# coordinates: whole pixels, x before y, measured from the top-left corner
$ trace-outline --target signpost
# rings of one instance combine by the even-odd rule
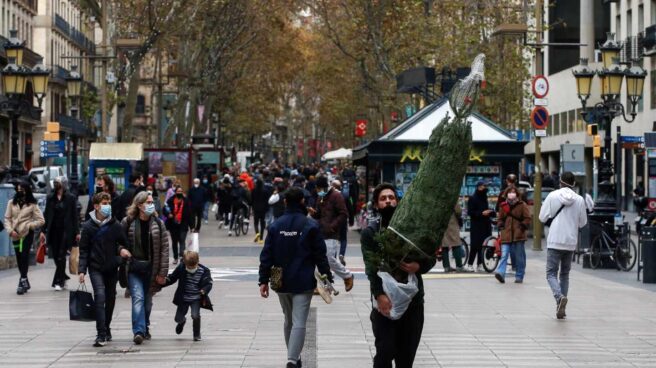
[[[55,141],[40,141],[40,157],[44,158],[59,157],[64,157],[65,147],[65,140],[59,140]]]
[[[535,191],[533,211],[533,234],[534,238],[533,247],[534,250],[542,250],[542,224],[539,220],[539,213],[541,206],[541,196],[542,186],[541,171],[542,173],[541,137],[546,137],[546,128],[548,124],[549,115],[548,110],[544,107],[548,102],[546,98],[549,90],[549,84],[547,78],[542,75],[543,70],[542,65],[542,54],[538,48],[536,55],[535,63],[536,75],[532,82],[532,92],[535,98],[534,102],[536,106],[531,114],[531,120],[532,124],[535,129],[535,176],[534,187]],[[537,28],[537,42],[539,45],[542,41],[542,15],[543,9],[542,0],[537,0],[535,6],[535,16]]]

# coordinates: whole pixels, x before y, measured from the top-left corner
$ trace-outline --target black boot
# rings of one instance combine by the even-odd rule
[[[20,295],[24,294],[26,291],[24,286],[25,282],[22,280],[25,280],[21,278],[19,281],[17,288],[17,294]]]
[[[25,278],[26,286],[26,290],[32,289],[31,288],[31,286],[28,278]]]
[[[200,316],[198,318],[194,319],[193,320],[193,335],[194,341],[200,341],[201,339],[201,335],[200,331],[201,327],[201,323]]]

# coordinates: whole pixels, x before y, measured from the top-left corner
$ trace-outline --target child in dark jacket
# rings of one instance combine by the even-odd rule
[[[167,276],[165,287],[179,282],[174,296],[173,303],[178,306],[175,317],[176,327],[176,333],[181,334],[185,325],[187,312],[191,307],[191,315],[193,322],[193,335],[194,341],[201,341],[201,336],[200,331],[201,325],[200,308],[213,310],[208,294],[212,288],[213,283],[210,270],[206,267],[199,263],[199,256],[197,252],[191,251],[185,251],[182,262],[176,267],[173,273]]]

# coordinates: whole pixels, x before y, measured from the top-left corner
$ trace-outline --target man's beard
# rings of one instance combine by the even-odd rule
[[[393,206],[387,206],[378,210],[378,211],[381,216],[381,225],[386,228],[389,224],[394,213],[397,207]]]

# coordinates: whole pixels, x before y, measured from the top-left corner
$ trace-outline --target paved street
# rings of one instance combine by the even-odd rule
[[[573,266],[568,319],[563,321],[555,319],[555,305],[544,279],[544,252],[533,252],[527,243],[529,259],[525,284],[499,284],[488,274],[442,274],[439,266],[426,279],[426,318],[423,337],[416,359],[416,367],[650,367],[656,366],[656,286],[635,282],[635,271],[628,274],[612,270],[582,270],[580,265]],[[212,221],[201,232],[201,262],[212,268],[215,284],[211,295],[216,307],[214,313],[203,310],[203,342],[192,342],[190,327],[179,336],[174,331],[173,286],[155,296],[151,328],[153,339],[138,347],[132,343],[129,299],[123,298],[121,289],[112,326],[114,341],[103,348],[92,348],[95,332],[94,323],[68,321],[68,292],[55,292],[49,287],[54,268],[52,262],[30,268],[32,290],[24,296],[15,295],[16,269],[0,271],[0,367],[126,367],[137,363],[141,367],[282,367],[286,359],[280,307],[275,296],[265,300],[259,297],[256,282],[258,245],[252,242],[253,232],[245,237],[231,238]],[[303,362],[303,367],[342,368],[370,367],[374,348],[369,317],[370,307],[368,289],[359,252],[357,233],[351,231],[347,263],[358,273],[354,290],[348,294],[341,292],[332,305],[327,305],[318,297],[314,298]],[[70,282],[69,287],[75,287],[78,282]]]

